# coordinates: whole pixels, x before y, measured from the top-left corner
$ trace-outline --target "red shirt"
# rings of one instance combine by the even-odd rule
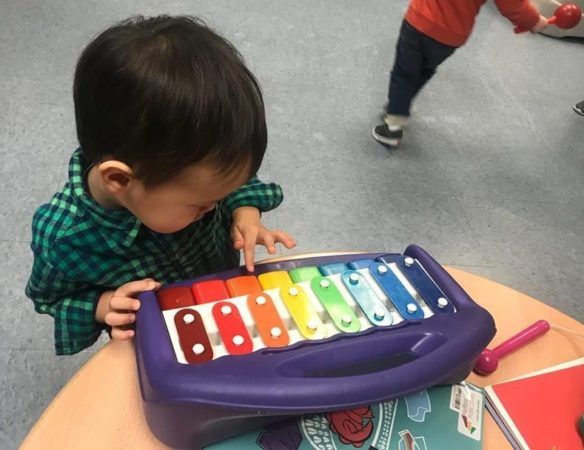
[[[428,36],[444,44],[456,47],[463,45],[471,34],[476,15],[486,0],[411,0],[405,18],[414,28]],[[539,10],[528,0],[494,0],[499,11],[515,25],[528,29],[534,28],[539,19]]]

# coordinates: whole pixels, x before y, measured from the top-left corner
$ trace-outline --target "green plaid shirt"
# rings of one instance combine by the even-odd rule
[[[170,234],[155,233],[144,226],[128,210],[108,210],[101,207],[91,198],[85,187],[84,176],[88,167],[80,150],[73,153],[69,166],[69,180],[61,191],[54,195],[49,203],[41,206],[33,217],[31,247],[35,256],[32,271],[26,287],[26,295],[32,299],[37,312],[51,315],[55,320],[54,338],[57,354],[72,354],[92,345],[106,326],[95,321],[95,310],[99,297],[104,291],[115,289],[128,282],[149,277],[165,284],[235,267],[239,264],[239,252],[233,249],[230,234],[233,210],[242,206],[253,206],[262,211],[274,210],[281,202],[283,198],[281,187],[275,183],[265,184],[255,177],[219,203],[214,210],[181,231]]]

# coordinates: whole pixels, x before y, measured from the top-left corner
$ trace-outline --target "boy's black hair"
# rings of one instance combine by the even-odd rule
[[[134,169],[137,177],[150,187],[163,183],[179,173],[185,166],[205,160],[228,172],[250,161],[250,175],[256,173],[261,164],[267,144],[267,133],[262,95],[257,81],[231,43],[214,32],[198,18],[159,16],[154,18],[134,17],[121,22],[101,33],[84,50],[77,64],[74,83],[74,100],[78,140],[84,154],[91,162],[98,162],[108,155],[123,161]]]

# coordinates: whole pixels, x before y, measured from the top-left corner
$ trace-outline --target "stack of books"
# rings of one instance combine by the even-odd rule
[[[481,450],[482,439],[484,404],[484,391],[467,383],[436,387],[387,402],[341,411],[300,416],[206,447],[206,450],[340,450],[344,449],[387,450]]]
[[[583,450],[584,446],[579,430],[580,421],[584,412],[584,357],[523,376],[516,379],[486,387],[486,408],[501,428],[515,449],[548,450]]]

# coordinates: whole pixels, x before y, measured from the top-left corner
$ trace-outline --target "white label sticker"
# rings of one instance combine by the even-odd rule
[[[465,384],[453,386],[451,391],[450,408],[458,412],[458,432],[468,437],[478,441],[481,439],[482,432],[483,398],[482,392],[470,387]]]
[[[453,385],[451,391],[450,405],[450,409],[457,412],[460,410],[460,401],[462,393],[462,386],[458,385]]]

